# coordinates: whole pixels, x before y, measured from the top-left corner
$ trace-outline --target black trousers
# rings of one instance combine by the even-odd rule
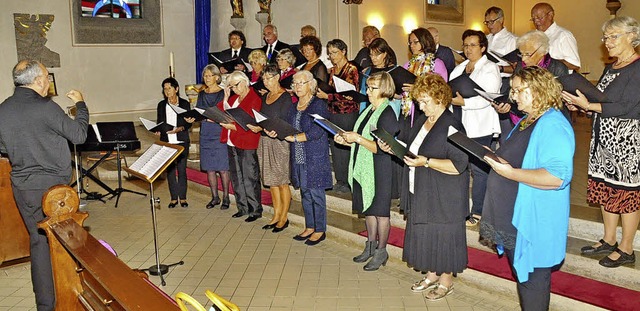
[[[261,191],[260,174],[258,158],[256,150],[246,150],[234,147],[228,146],[229,170],[237,207],[239,212],[253,216],[261,216],[263,209],[261,203]]]
[[[187,160],[189,152],[189,144],[181,144],[185,149],[178,157],[177,159],[170,164],[167,168],[167,177],[171,200],[178,200],[178,198],[185,200],[187,199],[187,175],[186,177]]]
[[[551,286],[551,272],[557,268],[555,267],[551,267],[549,268],[534,268],[533,272],[529,273],[529,277],[528,281],[522,283],[517,281],[517,288],[521,309],[524,311],[542,311],[549,310]],[[513,275],[517,279],[513,265],[514,250],[510,249],[505,249],[505,253],[507,256]]]
[[[20,190],[13,184],[13,192],[16,203],[22,218],[29,234],[30,242],[31,277],[38,311],[50,311],[54,310],[55,304],[55,293],[48,239],[44,231],[38,229],[37,223],[45,218],[42,207],[42,196],[49,188],[38,189]],[[62,178],[59,183],[63,184],[68,181]]]
[[[334,175],[337,183],[340,184],[348,185],[348,168],[350,157],[351,147],[341,145],[334,142],[333,137],[329,137]],[[355,123],[358,117],[358,112],[352,112],[354,113],[340,114],[330,114],[329,119],[330,121],[346,131],[352,131]]]

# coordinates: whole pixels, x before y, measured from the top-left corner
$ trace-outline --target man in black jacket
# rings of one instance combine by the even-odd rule
[[[73,89],[65,95],[74,102],[77,109],[75,120],[66,115],[60,106],[47,97],[49,86],[48,71],[40,62],[31,60],[22,60],[13,68],[14,94],[0,105],[0,152],[7,154],[12,165],[11,180],[16,203],[30,236],[31,270],[33,288],[36,298],[37,310],[55,310],[55,295],[48,241],[45,234],[38,231],[37,223],[45,218],[41,203],[43,194],[52,186],[59,184],[67,184],[71,177],[71,159],[68,141],[78,145],[86,140],[89,114],[81,93]]]

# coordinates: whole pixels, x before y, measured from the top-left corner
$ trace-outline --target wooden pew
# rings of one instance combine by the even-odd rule
[[[56,294],[56,310],[72,311],[77,310],[180,310],[175,302],[146,278],[146,274],[133,270],[108,250],[81,226],[88,216],[87,212],[78,212],[79,200],[75,191],[68,186],[60,185],[51,188],[43,197],[43,209],[48,218],[39,223],[39,227],[45,230],[49,238]]]
[[[30,245],[28,232],[18,210],[13,194],[10,177],[11,167],[8,159],[0,156],[0,265],[6,262],[23,258],[28,257],[30,253]]]

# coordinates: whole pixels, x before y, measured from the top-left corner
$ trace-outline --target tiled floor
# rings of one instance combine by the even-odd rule
[[[244,310],[518,310],[516,297],[504,297],[468,286],[461,281],[456,283],[454,294],[438,302],[427,302],[421,294],[414,294],[409,289],[410,285],[422,276],[401,263],[391,262],[376,272],[364,272],[361,264],[353,263],[351,259],[359,251],[329,240],[311,248],[291,238],[302,228],[293,226],[278,234],[260,229],[267,222],[269,215],[253,223],[229,217],[235,212],[233,207],[227,211],[203,209],[209,197],[204,186],[190,184],[189,196],[190,208],[166,209],[167,190],[164,182],[158,182],[156,194],[163,198],[162,207],[157,210],[161,263],[171,263],[183,260],[186,264],[171,268],[166,277],[167,285],[161,288],[172,296],[181,291],[189,294],[204,304],[207,300],[203,291],[210,289],[235,303]],[[90,202],[85,209],[91,214],[85,224],[93,235],[110,243],[119,254],[120,258],[133,268],[147,268],[155,263],[150,210],[147,199],[131,194],[124,194],[118,208],[113,208],[114,202]],[[0,310],[35,310],[29,274],[29,264],[25,263],[0,270]],[[132,189],[144,191],[143,183],[137,182],[124,184]],[[150,280],[159,285],[159,278],[152,276]]]

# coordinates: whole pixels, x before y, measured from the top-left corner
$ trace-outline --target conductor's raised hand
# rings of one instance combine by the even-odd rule
[[[83,96],[79,91],[71,89],[66,95],[69,99],[71,99],[74,103],[78,103],[79,102],[84,101]]]

